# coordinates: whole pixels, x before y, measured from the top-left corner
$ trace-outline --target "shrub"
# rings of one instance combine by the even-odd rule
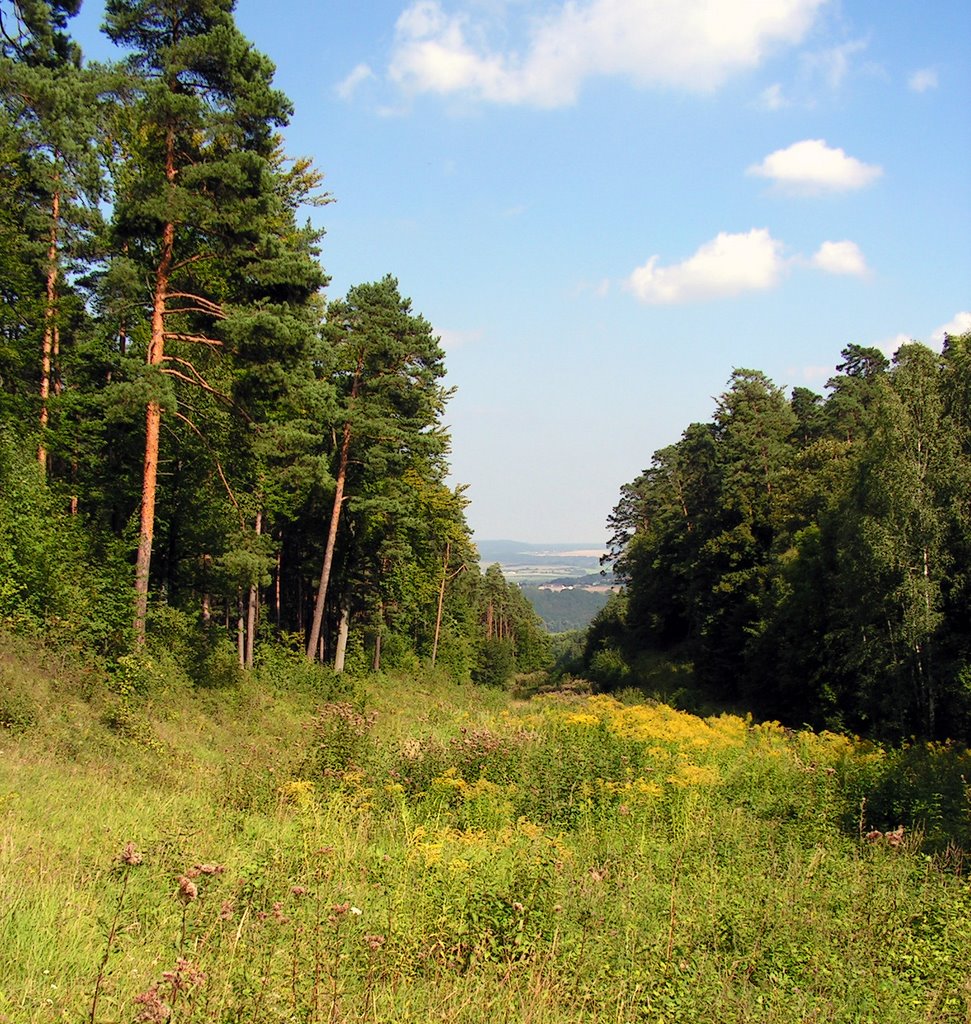
[[[255,666],[258,682],[276,691],[303,693],[318,701],[325,702],[354,698],[355,688],[353,677],[348,673],[337,674],[329,667],[308,659],[304,654],[302,638],[295,634],[283,634],[275,639],[262,642],[256,651]]]
[[[131,634],[131,574],[119,542],[96,536],[79,516],[68,516],[37,470],[36,455],[14,441],[8,431],[0,428],[0,619],[23,631],[37,632],[49,640],[106,654],[125,649]]]
[[[14,732],[23,732],[37,721],[37,708],[33,699],[27,693],[17,689],[4,687],[0,692],[0,728],[5,728]]]
[[[926,743],[910,745],[886,752],[885,757],[869,762],[869,770],[861,771],[847,779],[845,819],[849,828],[857,828],[862,804],[865,827],[886,831],[901,825],[923,833],[925,851],[932,853],[943,853],[950,847],[955,847],[966,855],[971,854],[971,750],[951,744]]]
[[[313,738],[303,770],[304,774],[316,779],[332,778],[358,767],[363,762],[369,733],[376,717],[375,712],[367,713],[348,702],[335,702],[322,705],[312,724]]]
[[[492,636],[482,643],[475,668],[472,674],[473,681],[480,685],[501,686],[512,676],[515,669],[515,657],[512,645],[509,641]]]

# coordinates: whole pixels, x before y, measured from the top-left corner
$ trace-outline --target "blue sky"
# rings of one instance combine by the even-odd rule
[[[295,103],[287,151],[314,157],[336,202],[311,213],[326,232],[323,255],[332,297],[389,272],[442,337],[447,352],[453,480],[470,485],[468,518],[479,539],[506,537],[538,542],[600,542],[619,491],[692,421],[709,419],[734,367],[764,370],[779,386],[823,389],[846,343],[892,347],[911,338],[938,345],[943,331],[971,330],[971,4],[963,0],[677,0],[335,0],[239,0],[236,17],[243,32],[278,65],[277,83]],[[102,4],[87,0],[73,29],[90,57],[110,57],[110,46],[96,35]]]

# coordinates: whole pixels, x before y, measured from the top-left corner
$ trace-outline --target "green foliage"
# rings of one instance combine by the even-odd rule
[[[860,802],[866,801],[862,811],[867,827],[889,832],[902,823],[920,832],[925,850],[940,855],[953,855],[958,868],[965,868],[964,859],[971,848],[971,753],[967,748],[949,744],[910,744],[887,752],[875,770],[859,779],[850,779],[849,803],[859,794]]]
[[[449,488],[443,352],[430,323],[415,313],[392,275],[350,289],[346,298],[327,304],[320,291],[328,279],[318,261],[322,232],[297,222],[305,206],[329,202],[311,162],[286,157],[279,133],[291,115],[289,100],[273,86],[273,65],[240,34],[227,0],[167,3],[150,0],[109,0],[104,30],[121,55],[119,64],[86,69],[66,30],[78,4],[0,0],[0,185],[5,197],[0,227],[0,619],[96,652],[113,663],[113,684],[125,698],[145,699],[188,682],[235,699],[272,636],[314,633],[310,591],[319,585],[326,550],[333,584],[321,609],[322,649],[332,656],[343,611],[350,613],[347,673],[409,669],[429,662],[466,681],[477,666],[491,599],[519,672],[545,668],[549,654],[543,628],[511,587],[482,580],[465,515],[464,487]],[[338,477],[344,489],[336,536],[327,534]],[[123,581],[136,557],[137,602]],[[340,689],[323,675],[297,687]]]
[[[321,705],[312,724],[313,737],[302,772],[319,783],[360,767],[367,752],[367,740],[374,722],[374,713],[366,713],[348,702],[335,702]]]
[[[0,728],[16,732],[26,731],[37,720],[37,709],[34,701],[29,693],[13,685],[9,684],[4,679],[4,685],[0,693]]]
[[[514,673],[516,663],[513,645],[510,641],[499,637],[490,637],[481,642],[476,666],[473,670],[472,677],[476,683],[489,686],[503,686]]]
[[[303,651],[302,637],[284,635],[273,641],[265,642],[260,646],[255,666],[257,679],[263,687],[280,687],[287,692],[303,694],[321,703],[352,699],[355,691],[354,676],[351,672],[341,675],[335,674],[329,667],[307,659]]]
[[[164,744],[160,742],[144,709],[126,698],[107,702],[99,721],[122,740],[163,757],[168,753]]]
[[[910,736],[965,739],[971,734],[967,689],[962,680],[969,648],[966,564],[971,526],[964,498],[971,476],[971,453],[961,395],[967,394],[965,340],[954,338],[940,357],[919,344],[901,346],[891,367],[879,351],[849,345],[825,400],[798,388],[789,402],[761,373],[736,370],[711,423],[691,425],[678,444],[655,453],[650,469],[624,488],[610,521],[615,572],[627,583],[624,615],[605,610],[589,629],[584,668],[607,688],[642,681],[629,673],[645,653],[674,654],[692,663],[699,695],[728,707],[744,707],[798,726],[806,722],[899,741]]]
[[[40,632],[70,645],[85,646],[104,654],[123,649],[129,634],[128,623],[127,572],[116,545],[109,538],[99,538],[77,517],[64,514],[62,502],[46,485],[34,457],[0,425],[0,620],[17,628]]]
[[[555,634],[579,630],[588,626],[598,612],[608,600],[609,595],[605,592],[585,590],[578,587],[559,591],[552,591],[534,586],[523,586],[522,591],[538,614],[549,632]]]

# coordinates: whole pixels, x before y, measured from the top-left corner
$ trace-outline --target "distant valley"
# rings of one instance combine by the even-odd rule
[[[597,577],[602,583],[605,578],[600,576],[600,557],[605,551],[604,546],[593,543],[562,544],[532,544],[510,540],[485,540],[476,542],[483,568],[496,563],[500,564],[507,579],[516,582],[544,583],[562,578]]]
[[[597,543],[553,544],[533,544],[511,540],[487,540],[477,542],[482,569],[498,562],[507,581],[517,583],[551,632],[563,632],[586,628],[617,586],[613,576],[600,570],[600,558],[606,549]]]

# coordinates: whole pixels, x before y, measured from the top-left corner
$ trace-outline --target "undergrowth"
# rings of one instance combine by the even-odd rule
[[[196,1022],[506,1021],[550,1022],[967,1022],[971,1017],[971,896],[962,859],[971,845],[967,752],[942,746],[887,750],[833,734],[798,733],[729,716],[701,719],[667,707],[571,692],[514,700],[500,690],[457,686],[435,676],[335,678],[284,647],[269,650],[255,672],[203,687],[161,655],[115,668],[109,676],[6,645],[0,665],[0,1022]]]

